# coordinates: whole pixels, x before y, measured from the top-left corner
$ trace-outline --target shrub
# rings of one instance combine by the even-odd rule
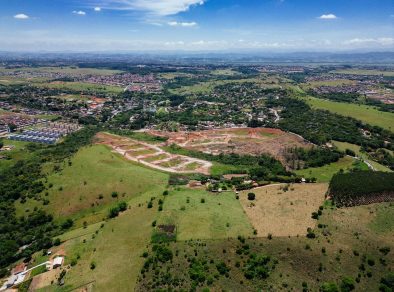
[[[355,282],[353,278],[349,277],[343,277],[340,287],[341,288],[341,292],[347,292],[351,291],[355,289]]]
[[[96,264],[93,260],[90,264],[90,269],[93,270],[96,268]]]
[[[108,217],[110,218],[114,218],[118,216],[120,211],[118,207],[114,207],[109,210],[109,213]]]
[[[114,191],[114,192],[111,193],[111,197],[113,198],[117,198],[118,197],[118,193]]]
[[[255,193],[248,193],[247,197],[248,195],[248,200],[252,201],[255,200],[255,196],[256,197]]]
[[[59,246],[61,243],[60,238],[56,238],[53,243],[54,246]]]

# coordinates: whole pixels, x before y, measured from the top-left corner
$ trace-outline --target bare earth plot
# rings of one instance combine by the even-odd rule
[[[209,174],[212,163],[207,161],[185,156],[172,154],[165,151],[158,146],[124,137],[119,136],[107,133],[98,133],[96,136],[97,140],[96,144],[101,144],[109,146],[116,152],[122,155],[127,159],[147,166],[156,169],[172,173],[200,173]]]
[[[233,128],[229,129],[220,129],[192,132],[170,132],[150,131],[150,134],[168,137],[167,145],[175,144],[181,147],[193,150],[216,155],[223,153],[231,153],[257,155],[264,154],[269,154],[285,164],[284,153],[284,149],[292,147],[309,147],[312,145],[301,137],[294,134],[284,132],[278,129],[264,128]]]
[[[252,224],[257,231],[259,236],[264,237],[271,233],[275,237],[306,235],[308,227],[314,228],[317,221],[311,218],[312,212],[316,212],[323,203],[328,184],[294,184],[290,185],[288,191],[283,190],[284,184],[276,184],[254,189],[249,191],[241,192],[240,199],[242,205]],[[256,194],[256,199],[252,201],[247,200],[247,195],[250,191]]]

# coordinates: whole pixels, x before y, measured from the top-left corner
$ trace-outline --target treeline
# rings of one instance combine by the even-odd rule
[[[352,118],[346,117],[323,110],[317,110],[313,109],[303,101],[295,98],[283,98],[279,99],[269,99],[266,103],[268,107],[282,107],[281,118],[279,122],[279,127],[284,130],[296,133],[302,136],[306,139],[316,144],[321,145],[333,140],[355,144],[376,149],[381,148],[394,149],[393,143],[394,141],[394,134],[389,131],[376,126],[372,126]],[[369,131],[370,136],[365,136],[361,130]]]
[[[327,148],[315,147],[308,149],[297,147],[294,148],[287,148],[284,153],[285,159],[288,165],[289,165],[294,169],[300,169],[312,167],[320,167],[324,165],[332,163],[337,161],[345,155],[337,150],[331,150]]]
[[[379,202],[390,201],[394,200],[394,173],[386,172],[360,171],[348,173],[338,173],[334,175],[329,184],[329,194],[336,205],[340,207],[345,206],[351,206]]]
[[[17,218],[14,204],[16,200],[38,195],[46,189],[43,183],[45,176],[42,171],[42,167],[44,163],[51,161],[59,162],[72,156],[80,147],[88,145],[91,141],[98,129],[89,127],[77,132],[73,133],[66,137],[64,142],[51,146],[37,145],[28,148],[33,152],[30,159],[18,161],[14,166],[7,168],[0,172],[0,268],[3,268],[18,259],[25,257],[29,258],[34,252],[41,249],[50,247],[52,244],[52,237],[61,231],[61,227],[55,224],[52,217],[41,210],[35,210],[27,216]],[[21,246],[28,246],[20,252],[19,250]]]

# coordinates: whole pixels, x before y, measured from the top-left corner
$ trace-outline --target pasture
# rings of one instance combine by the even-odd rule
[[[321,228],[313,228],[316,238],[310,239],[304,236],[294,237],[278,237],[274,235],[272,239],[264,238],[247,238],[240,240],[236,239],[175,242],[168,245],[174,255],[173,260],[156,268],[159,272],[150,271],[141,277],[137,287],[137,291],[150,291],[148,283],[163,283],[161,275],[169,275],[173,278],[179,277],[181,280],[177,290],[183,289],[188,290],[194,281],[189,276],[192,271],[191,263],[197,261],[206,263],[200,274],[214,282],[210,284],[204,281],[199,288],[199,292],[206,288],[212,291],[302,291],[303,287],[307,287],[307,291],[319,291],[323,283],[331,282],[340,287],[343,277],[350,277],[354,281],[355,291],[378,291],[381,278],[389,273],[394,264],[394,244],[392,240],[392,232],[379,233],[369,226],[375,219],[377,210],[388,204],[376,204],[369,206],[360,206],[351,208],[337,209],[329,204],[325,204],[320,217],[315,223],[320,224]],[[275,269],[268,270],[268,278],[259,278],[249,279],[245,277],[244,272],[248,264],[250,254],[270,256],[271,261],[276,262]],[[217,264],[223,262],[229,269],[225,276],[218,273]],[[379,250],[383,247],[387,247],[391,250],[386,256]],[[156,289],[162,288],[166,291],[169,286],[159,285]]]
[[[66,160],[61,166],[61,172],[53,172],[54,165],[47,165],[48,179],[47,185],[53,185],[48,191],[48,195],[42,194],[42,197],[49,200],[49,204],[43,206],[41,201],[29,200],[24,204],[18,203],[16,205],[18,214],[26,214],[26,209],[31,210],[36,206],[40,207],[58,217],[75,216],[80,217],[89,222],[86,216],[90,216],[93,222],[101,221],[104,215],[100,212],[104,206],[114,204],[120,200],[128,200],[142,194],[158,185],[166,186],[168,175],[148,169],[129,162],[120,156],[111,152],[106,146],[100,145],[94,145],[94,146],[83,148],[71,159],[71,166]],[[112,193],[116,191],[116,196]]]
[[[94,91],[109,93],[113,93],[115,94],[123,92],[123,88],[121,87],[105,85],[94,84],[81,82],[46,82],[44,83],[35,83],[36,86],[41,87],[55,89],[67,90],[71,90],[81,92],[96,92]]]
[[[294,171],[297,175],[302,176],[305,178],[309,178],[314,177],[317,179],[317,182],[329,182],[334,174],[341,170],[348,171],[354,168],[354,164],[356,160],[348,156],[344,156],[346,157],[341,158],[336,162],[325,165],[321,167],[310,168],[299,170]],[[364,170],[368,170],[368,166],[364,163],[361,162],[361,168]]]
[[[313,108],[318,109],[327,110],[331,112],[345,116],[351,117],[369,124],[374,126],[378,126],[391,131],[394,131],[394,113],[380,111],[375,108],[371,106],[353,104],[349,103],[337,102],[311,97],[308,97],[304,100]]]
[[[258,188],[240,193],[240,201],[245,211],[257,232],[257,236],[264,237],[271,233],[274,236],[290,236],[305,235],[308,227],[314,227],[316,222],[311,216],[312,212],[316,212],[323,203],[328,184],[293,184],[289,185],[281,184],[277,184]],[[247,194],[250,192],[255,193],[256,199],[252,201],[248,200]]]
[[[169,195],[165,198],[163,209],[159,214],[156,224],[174,224],[177,228],[177,240],[202,239],[222,239],[230,237],[235,237],[239,235],[250,236],[253,234],[253,228],[244,212],[240,203],[236,198],[234,192],[216,193],[211,193],[204,190],[194,190],[183,188],[176,190],[172,190]]]

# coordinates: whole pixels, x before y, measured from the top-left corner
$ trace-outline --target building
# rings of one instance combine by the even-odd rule
[[[55,268],[62,266],[64,259],[63,257],[57,257],[55,258],[54,258],[52,266],[53,269],[57,269]]]

